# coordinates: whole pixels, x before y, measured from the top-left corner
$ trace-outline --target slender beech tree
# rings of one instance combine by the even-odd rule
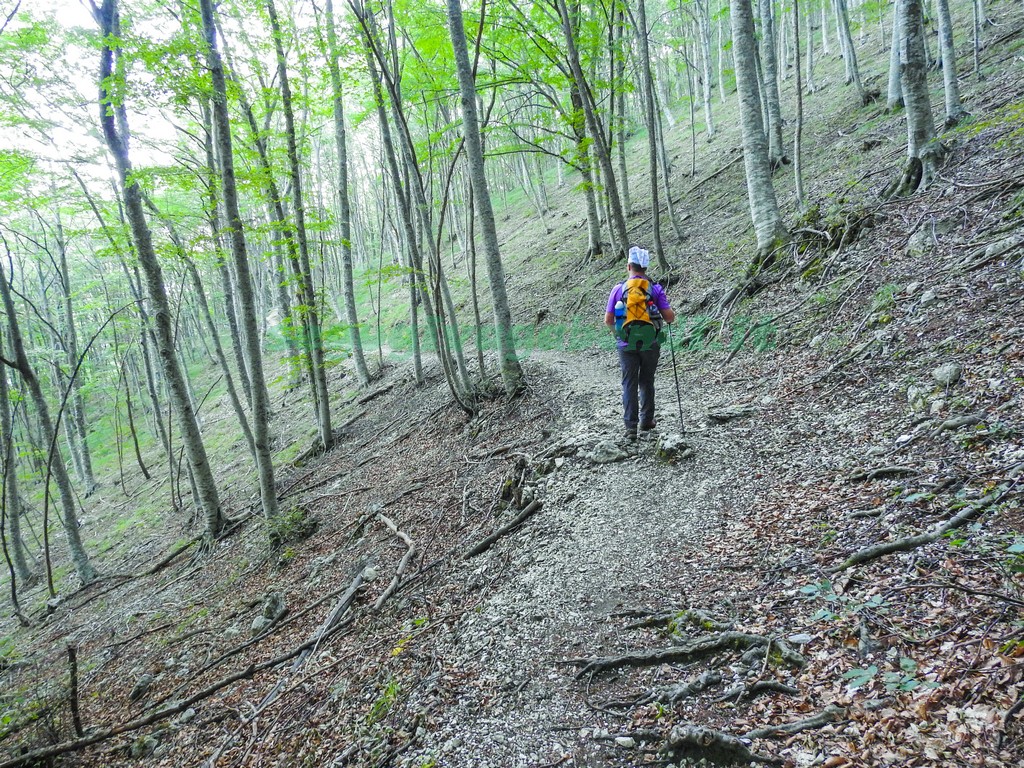
[[[21,530],[22,505],[20,500],[12,412],[6,365],[0,364],[0,448],[3,452],[2,472],[3,484],[3,497],[0,501],[4,506],[3,510],[6,520],[6,533],[12,560],[17,578],[26,585],[31,585],[38,577],[37,568],[22,539]],[[3,344],[3,335],[0,331],[0,354],[6,355]]]
[[[838,21],[841,38],[847,85],[853,83],[857,91],[859,100],[863,105],[868,103],[867,93],[863,85],[860,72],[854,43],[850,27],[848,7],[846,0],[833,0],[835,10]]]
[[[352,245],[352,219],[349,193],[348,158],[342,84],[338,60],[340,56],[335,25],[332,0],[327,0],[325,8],[325,22],[327,42],[327,58],[332,87],[332,103],[337,155],[338,177],[339,225],[341,245],[342,287],[345,304],[345,314],[357,375],[361,383],[365,385],[370,379],[362,345],[355,299]]]
[[[769,157],[773,170],[788,161],[785,152],[782,135],[782,124],[781,103],[779,89],[779,71],[772,0],[758,0],[760,13],[762,35],[760,42],[764,96],[766,104],[767,124],[767,132],[769,147]]]
[[[583,114],[592,143],[590,147],[596,157],[604,177],[604,186],[610,214],[611,229],[616,250],[623,257],[629,244],[626,226],[611,158],[603,130],[597,114],[597,109],[581,64],[575,38],[573,19],[578,13],[578,5],[571,16],[565,0],[553,0],[559,16],[566,45],[566,52],[571,74],[580,97]],[[478,207],[483,202],[478,200]]]
[[[515,350],[510,309],[506,292],[504,268],[501,259],[489,189],[486,178],[476,103],[475,75],[469,57],[460,0],[447,0],[448,24],[454,52],[463,118],[463,130],[470,176],[475,203],[478,213],[492,300],[502,380],[506,391],[511,393],[519,390],[523,383],[523,372]],[[481,15],[485,9],[485,0],[481,7]]]
[[[99,100],[100,123],[107,146],[114,159],[126,213],[139,262],[145,275],[157,348],[172,407],[182,433],[183,444],[196,484],[199,497],[197,501],[205,516],[205,531],[208,541],[218,536],[227,522],[220,505],[219,495],[196,416],[175,348],[172,315],[161,268],[153,245],[151,232],[145,216],[141,189],[134,174],[128,151],[128,120],[123,101],[113,95],[115,46],[120,44],[120,23],[116,0],[103,0],[94,10],[102,33]]]
[[[47,458],[59,492],[62,514],[62,523],[68,543],[72,560],[82,585],[90,584],[98,575],[90,561],[81,539],[77,517],[77,507],[70,478],[58,446],[57,433],[58,425],[53,422],[48,404],[37,376],[29,361],[10,286],[2,263],[0,263],[0,294],[7,317],[13,360],[3,360],[4,364],[18,371],[28,390],[36,410],[43,437],[48,443],[40,446]]]
[[[763,125],[756,67],[753,15],[751,0],[731,0],[732,33],[744,161],[751,214],[756,236],[759,263],[769,256],[789,236],[782,220],[772,182],[772,170],[768,152],[768,144]]]
[[[927,79],[923,17],[921,0],[901,0],[900,7],[902,12],[900,23],[903,34],[901,46],[901,74],[907,124],[908,146],[908,158],[901,176],[885,191],[884,196],[907,195],[929,186],[945,153],[945,149],[937,139]]]
[[[661,206],[659,198],[658,177],[658,130],[655,100],[654,79],[650,58],[649,34],[646,11],[646,0],[637,0],[637,12],[634,25],[640,57],[640,78],[643,97],[644,119],[648,141],[648,162],[651,190],[651,200],[653,243],[659,265],[668,272],[670,269],[664,253],[661,236]]]
[[[952,128],[963,118],[966,113],[962,105],[957,76],[957,68],[953,37],[952,22],[949,5],[949,0],[936,0],[936,8],[938,20],[940,49],[944,88],[945,119],[944,123],[946,128]]]
[[[333,432],[331,423],[330,394],[327,383],[322,334],[318,307],[317,294],[314,287],[302,188],[302,177],[298,150],[291,90],[280,25],[273,0],[267,0],[267,8],[272,28],[277,64],[277,71],[282,100],[281,105],[285,120],[285,132],[293,212],[295,219],[295,238],[298,245],[299,259],[295,273],[296,279],[302,282],[307,304],[299,309],[307,328],[311,367],[317,407],[317,422],[321,443],[324,450],[329,450],[333,444]],[[212,0],[203,0],[204,3],[212,4]],[[227,126],[227,114],[225,109],[225,126]]]
[[[205,40],[206,63],[211,75],[213,111],[213,125],[220,163],[222,194],[234,263],[247,362],[252,386],[252,431],[255,446],[262,508],[267,519],[277,517],[278,507],[270,445],[269,423],[270,417],[269,399],[264,375],[255,295],[237,193],[224,69],[216,43],[217,33],[215,26],[212,0],[200,0],[200,9]],[[330,438],[323,445],[330,447]]]
[[[891,112],[903,108],[904,102],[900,70],[900,50],[902,39],[901,19],[903,12],[901,7],[903,0],[894,0],[894,9],[892,23],[892,30],[887,88],[887,100],[886,109]]]

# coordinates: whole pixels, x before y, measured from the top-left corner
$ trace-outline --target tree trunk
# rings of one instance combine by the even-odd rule
[[[67,538],[72,559],[82,585],[90,584],[98,575],[91,563],[85,550],[79,532],[76,506],[71,481],[57,444],[56,426],[52,421],[49,408],[38,379],[28,359],[9,285],[2,262],[0,264],[0,291],[7,319],[15,365],[27,387],[36,410],[44,438],[48,443],[41,447],[49,450],[48,462],[60,494],[63,527]]]
[[[763,126],[756,71],[753,14],[750,0],[731,0],[732,32],[744,160],[750,208],[757,241],[759,263],[768,257],[788,236],[782,220],[772,182],[771,164],[768,155],[768,145]]]
[[[646,13],[646,0],[638,0],[638,15],[636,32],[639,45],[641,85],[643,97],[645,123],[648,139],[648,165],[650,177],[653,242],[658,264],[667,274],[671,270],[664,253],[661,236],[661,207],[659,197],[659,190],[657,150],[657,141],[658,127],[656,122],[653,77],[650,63],[649,36]]]
[[[761,50],[762,71],[767,117],[767,132],[769,148],[769,158],[772,168],[777,168],[787,161],[782,136],[782,121],[778,77],[778,61],[772,4],[772,0],[758,0],[762,27]]]
[[[447,14],[460,88],[460,99],[463,117],[463,131],[475,203],[478,210],[492,300],[502,380],[507,393],[517,392],[523,385],[523,372],[515,350],[511,314],[506,291],[504,270],[499,249],[491,200],[486,178],[476,104],[475,75],[470,63],[463,23],[460,0],[447,0]]]
[[[794,50],[794,64],[796,100],[796,118],[794,134],[794,156],[793,160],[794,170],[795,190],[798,210],[803,210],[805,205],[801,160],[802,156],[802,149],[801,145],[803,125],[803,97],[801,77],[801,60],[800,43],[801,37],[799,0],[793,0],[793,16],[794,30],[793,34]],[[813,36],[809,30],[808,37],[810,40]]]
[[[902,10],[901,6],[904,0],[894,0],[894,10],[892,24],[892,40],[890,50],[890,58],[888,76],[886,109],[891,112],[902,108],[904,104],[900,70],[900,49],[903,36],[901,25]]]
[[[940,47],[944,86],[945,119],[944,123],[946,128],[953,128],[966,114],[962,105],[957,78],[957,69],[953,38],[952,23],[949,6],[949,0],[936,0],[938,21]]]
[[[299,269],[296,275],[303,283],[308,303],[302,311],[310,338],[311,370],[317,397],[317,422],[322,446],[326,451],[332,447],[333,441],[330,406],[330,393],[327,384],[322,335],[310,260],[299,162],[291,92],[280,28],[273,0],[267,0],[267,7],[272,28],[277,60],[277,70],[282,99],[282,107],[285,119],[285,131],[290,172],[290,181],[295,219],[295,234],[299,250]],[[225,95],[224,114],[224,125],[228,126]],[[235,234],[233,226],[233,240],[241,240],[240,234]],[[273,507],[276,514],[276,495]],[[236,250],[236,261],[241,257]],[[259,352],[258,344],[252,351]],[[202,1],[212,4],[212,0]],[[210,36],[211,51],[213,42]]]
[[[37,565],[30,562],[34,559],[26,550],[21,533],[21,522],[22,510],[18,487],[17,467],[10,396],[8,385],[6,366],[0,365],[0,439],[3,452],[3,500],[9,537],[11,556],[17,578],[26,585],[30,585],[38,578]],[[0,332],[0,351],[4,348]]]
[[[147,288],[153,308],[153,318],[158,349],[173,408],[178,419],[186,452],[195,474],[200,497],[197,501],[206,516],[206,536],[212,539],[220,533],[226,521],[220,506],[219,496],[195,414],[190,404],[186,384],[174,347],[171,313],[164,285],[162,271],[156,255],[143,207],[141,191],[134,177],[127,149],[127,136],[121,134],[117,125],[128,126],[123,104],[114,105],[107,88],[112,74],[114,51],[110,44],[120,38],[120,26],[115,0],[103,0],[99,16],[104,43],[101,52],[100,89],[100,120],[106,142],[116,164],[128,219],[139,260],[145,274]]]
[[[902,86],[906,109],[908,137],[908,159],[901,177],[885,191],[884,196],[908,195],[918,190],[928,188],[946,151],[936,139],[935,127],[927,81],[927,67],[924,49],[925,43],[921,0],[901,0],[902,15],[900,22],[903,33],[903,41],[901,47],[901,64]]]
[[[567,54],[573,79],[577,86],[587,127],[592,141],[592,146],[603,174],[605,183],[605,190],[611,213],[611,229],[616,249],[623,258],[629,245],[624,215],[621,205],[615,176],[607,146],[585,76],[582,70],[575,42],[572,21],[564,0],[556,0],[567,48]],[[484,200],[478,200],[478,206],[483,210]],[[485,224],[481,221],[482,230]]]
[[[59,263],[59,276],[63,302],[64,318],[64,344],[69,372],[73,371],[78,364],[78,344],[71,290],[71,278],[67,260],[66,243],[59,209],[56,213],[56,234]],[[69,401],[69,421],[73,421],[73,431],[77,439],[85,497],[89,496],[97,489],[87,437],[88,431],[82,387],[81,376],[77,376],[70,382],[71,394]]]
[[[702,78],[701,89],[707,136],[709,140],[715,136],[716,131],[713,118],[712,103],[713,74],[711,55],[711,35],[710,0],[698,0],[697,7],[697,21],[702,69]]]
[[[328,65],[331,72],[331,86],[334,93],[334,133],[338,151],[338,201],[339,207],[338,226],[341,231],[341,279],[342,293],[345,298],[345,320],[348,325],[348,338],[352,345],[352,357],[355,362],[355,371],[360,383],[367,385],[370,381],[370,372],[367,368],[367,361],[362,349],[362,340],[359,334],[359,322],[355,307],[355,284],[352,272],[352,216],[348,198],[348,149],[345,143],[345,111],[342,99],[341,74],[338,68],[338,38],[334,26],[334,9],[331,0],[327,0],[327,17]]]
[[[267,519],[276,517],[278,510],[277,494],[274,481],[274,471],[270,448],[269,420],[270,416],[269,399],[264,376],[256,304],[243,227],[238,202],[225,80],[222,61],[217,47],[212,0],[199,0],[206,46],[205,54],[212,81],[213,125],[221,167],[222,191],[234,262],[247,362],[252,386],[252,430],[257,462],[262,508]]]
[[[833,0],[839,25],[843,49],[844,62],[846,74],[845,80],[847,84],[853,83],[856,88],[860,102],[866,105],[867,101],[866,93],[861,80],[854,43],[850,29],[849,17],[846,0]]]

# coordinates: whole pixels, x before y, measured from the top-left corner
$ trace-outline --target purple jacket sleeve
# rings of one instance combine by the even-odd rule
[[[614,313],[614,306],[621,296],[622,283],[615,286],[612,290],[609,297],[606,309],[606,313]]]

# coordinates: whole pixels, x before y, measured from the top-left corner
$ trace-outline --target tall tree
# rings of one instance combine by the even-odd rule
[[[962,104],[957,77],[957,71],[956,58],[954,46],[952,22],[949,5],[949,0],[936,0],[936,8],[938,20],[940,49],[944,88],[945,122],[945,128],[953,128],[966,114]]]
[[[366,384],[370,378],[363,351],[355,299],[353,270],[351,208],[349,195],[348,158],[342,84],[338,60],[340,56],[336,33],[332,0],[327,0],[325,8],[325,22],[327,38],[327,57],[332,87],[332,103],[337,155],[338,177],[339,225],[341,240],[342,285],[345,304],[345,312],[357,375],[361,383]]]
[[[142,194],[129,157],[127,112],[120,96],[123,75],[115,77],[114,68],[115,51],[120,44],[120,20],[116,0],[104,0],[94,9],[102,34],[99,88],[100,123],[107,146],[114,159],[126,213],[139,262],[145,275],[157,348],[172,407],[181,429],[184,447],[196,484],[199,497],[198,504],[204,512],[206,537],[211,540],[219,535],[226,522],[203,439],[176,351],[172,315],[163,278],[163,273],[153,245],[151,232],[145,217]]]
[[[768,143],[763,125],[756,62],[753,16],[751,0],[731,0],[732,30],[741,133],[749,203],[756,236],[759,262],[768,257],[789,236],[782,220],[772,182],[772,170],[768,152]]]
[[[523,372],[515,350],[510,309],[505,286],[505,276],[495,226],[495,221],[485,171],[476,102],[475,73],[470,61],[464,27],[460,0],[447,0],[447,15],[460,89],[460,101],[463,117],[463,132],[475,204],[479,217],[492,300],[502,380],[507,393],[518,391],[523,383]],[[481,15],[485,12],[486,0],[482,0]]]
[[[668,272],[669,266],[665,256],[661,238],[661,207],[659,199],[658,178],[658,158],[657,149],[658,127],[656,119],[654,80],[650,59],[649,34],[646,11],[646,0],[638,0],[638,11],[635,25],[635,31],[639,45],[641,82],[643,96],[644,118],[648,140],[648,161],[651,189],[651,201],[653,240],[655,252],[659,265]]]
[[[758,0],[760,13],[762,35],[760,41],[763,83],[767,120],[767,132],[769,148],[769,160],[774,169],[787,162],[782,136],[782,126],[781,103],[778,83],[779,73],[773,6],[772,0]]]
[[[17,453],[14,437],[13,422],[6,365],[0,365],[0,449],[3,453],[2,465],[3,497],[0,501],[3,507],[7,531],[7,538],[16,576],[22,583],[31,584],[38,578],[35,567],[22,539],[21,526],[22,507],[20,498],[16,459]],[[3,336],[0,332],[0,355],[6,356],[6,351],[3,346]]]
[[[214,136],[217,143],[221,174],[223,203],[225,208],[237,283],[246,355],[252,386],[252,430],[255,447],[263,514],[268,518],[277,517],[278,505],[269,435],[270,407],[262,363],[261,336],[257,320],[257,311],[245,236],[238,201],[224,70],[218,48],[212,0],[199,0],[205,43],[206,64],[211,74]]]

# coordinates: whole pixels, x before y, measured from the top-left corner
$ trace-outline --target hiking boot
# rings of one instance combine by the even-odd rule
[[[631,428],[627,427],[624,432],[623,439],[627,442],[633,442],[637,441],[637,430],[635,427]]]
[[[655,429],[657,425],[656,421],[652,420],[653,421],[641,423],[639,426],[639,430],[642,432],[647,432]]]

